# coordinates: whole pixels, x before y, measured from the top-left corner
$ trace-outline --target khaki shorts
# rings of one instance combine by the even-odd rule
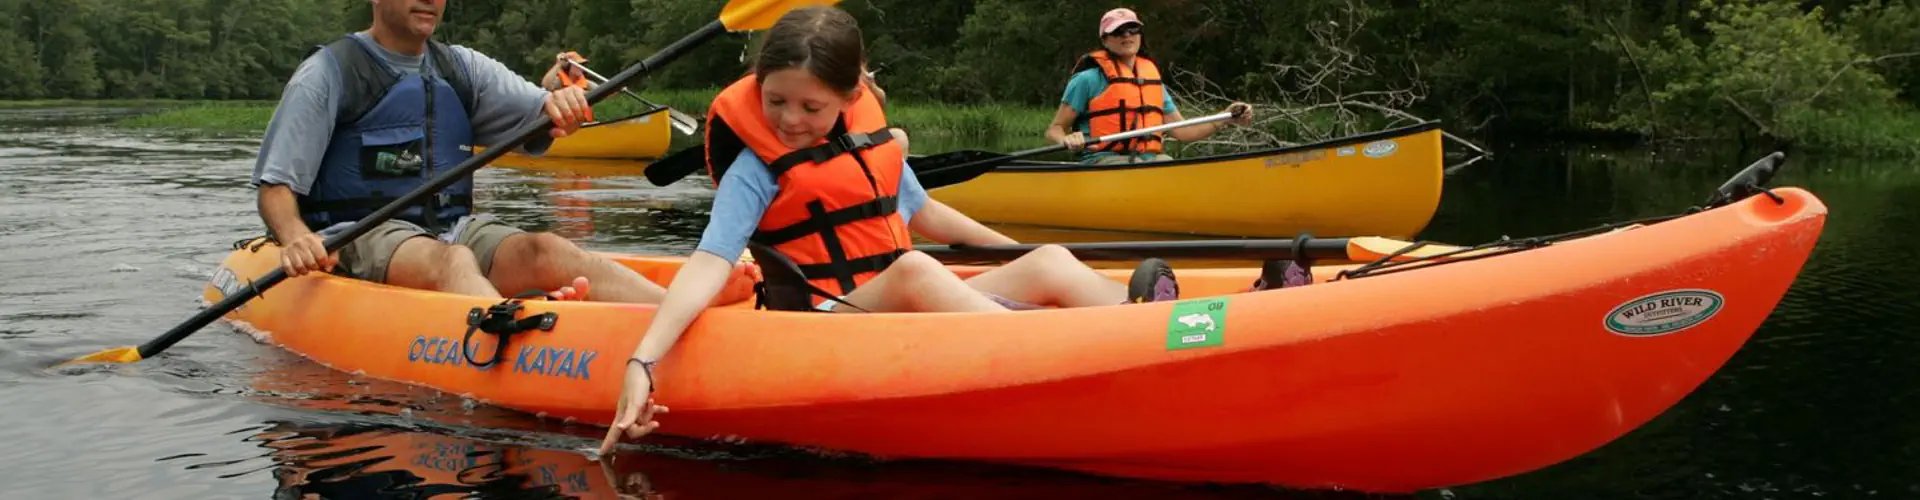
[[[1135,155],[1112,154],[1108,155],[1102,155],[1094,158],[1085,163],[1096,165],[1110,165],[1165,161],[1173,161],[1172,157],[1165,154],[1147,154]]]
[[[334,274],[375,282],[385,283],[392,257],[402,243],[413,237],[433,237],[444,243],[465,246],[474,254],[483,277],[490,272],[492,259],[499,245],[507,238],[525,232],[486,215],[469,215],[460,219],[447,231],[436,235],[413,223],[400,220],[389,220],[375,227],[340,250],[338,263],[333,270]],[[353,222],[346,222],[329,227],[320,233],[323,238],[345,231]]]

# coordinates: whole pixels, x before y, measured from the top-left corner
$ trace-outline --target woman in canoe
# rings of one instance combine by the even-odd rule
[[[1134,287],[1106,279],[1059,246],[1047,245],[965,281],[930,256],[912,250],[912,232],[940,242],[979,245],[1014,244],[1014,240],[929,197],[915,179],[875,97],[864,82],[865,49],[855,19],[836,7],[799,8],[784,15],[767,33],[747,75],[722,90],[709,110],[705,162],[718,187],[709,222],[698,246],[670,283],[668,293],[629,360],[620,409],[601,450],[610,450],[623,431],[632,438],[644,435],[658,426],[650,417],[665,408],[652,404],[652,368],[727,281],[731,264],[751,242],[767,280],[763,295],[775,308],[839,312],[990,312],[1046,306],[1081,307],[1177,299],[1172,273],[1160,259],[1148,259],[1135,270]],[[801,296],[770,296],[780,270],[790,270]]]
[[[585,78],[584,71],[578,66],[567,64],[569,60],[580,63],[586,62],[585,58],[572,51],[556,53],[554,63],[542,77],[540,83],[542,87],[551,90],[558,89],[567,84],[561,79],[564,71],[565,77],[584,84],[583,89],[590,90],[598,85]]]
[[[1116,8],[1105,13],[1100,20],[1098,33],[1104,48],[1085,55],[1076,64],[1055,117],[1045,131],[1045,137],[1074,151],[1087,150],[1087,141],[1098,137],[1185,120],[1176,107],[1171,90],[1165,86],[1157,66],[1144,52],[1142,23],[1132,9]],[[1164,151],[1161,136],[1155,135],[1097,145],[1082,155],[1082,164],[1117,164],[1173,160]],[[1165,133],[1180,141],[1196,141],[1210,136],[1219,130],[1222,121],[1176,128]],[[1226,110],[1238,113],[1232,123],[1247,124],[1252,121],[1252,108],[1243,102],[1234,102]]]

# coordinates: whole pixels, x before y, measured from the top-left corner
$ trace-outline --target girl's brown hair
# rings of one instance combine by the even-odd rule
[[[831,88],[850,95],[861,83],[866,55],[861,31],[855,19],[845,11],[832,6],[810,6],[793,10],[782,16],[762,40],[753,64],[756,81],[764,82],[765,76],[775,71],[792,68],[804,69]]]

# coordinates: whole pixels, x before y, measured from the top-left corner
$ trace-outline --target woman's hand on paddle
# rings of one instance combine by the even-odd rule
[[[1061,144],[1071,151],[1079,151],[1085,148],[1087,140],[1086,134],[1082,132],[1074,132],[1063,137]]]
[[[298,277],[314,271],[330,271],[337,264],[338,254],[325,252],[323,239],[317,233],[307,232],[284,243],[281,258],[283,267],[288,277]]]
[[[607,457],[624,434],[628,438],[639,438],[656,430],[660,424],[652,419],[657,415],[669,412],[668,407],[654,403],[652,396],[652,381],[647,369],[634,362],[629,362],[623,387],[623,393],[618,402],[616,416],[599,450],[598,456]]]
[[[1230,122],[1240,125],[1248,125],[1252,123],[1253,117],[1253,109],[1251,105],[1243,102],[1234,102],[1227,107],[1226,111],[1233,114],[1234,118]]]
[[[585,90],[574,86],[563,86],[562,88],[552,91],[545,102],[544,111],[552,120],[555,126],[550,135],[556,138],[565,137],[578,130],[582,124],[592,120],[592,110],[585,97]]]

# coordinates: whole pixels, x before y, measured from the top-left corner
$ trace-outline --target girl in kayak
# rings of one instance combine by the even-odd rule
[[[1087,150],[1090,139],[1185,120],[1176,107],[1170,89],[1166,87],[1156,64],[1143,53],[1142,23],[1132,9],[1115,8],[1102,15],[1098,32],[1103,48],[1084,55],[1076,65],[1055,116],[1045,131],[1045,137],[1074,151]],[[1173,160],[1164,151],[1160,134],[1097,145],[1083,154],[1082,164],[1117,164]],[[1222,124],[1216,122],[1178,128],[1168,131],[1173,138],[1184,141],[1201,140],[1217,132]],[[1245,125],[1252,121],[1252,108],[1245,103],[1234,102],[1226,110],[1238,112],[1232,123]]]
[[[866,55],[857,21],[837,7],[800,8],[784,15],[767,33],[747,75],[724,89],[710,106],[705,144],[708,172],[718,185],[710,220],[695,251],[671,281],[667,294],[630,359],[617,415],[600,451],[609,451],[623,433],[638,438],[657,427],[651,416],[666,409],[652,403],[652,368],[727,281],[733,261],[750,246],[767,279],[760,295],[774,308],[843,312],[987,312],[1048,306],[1081,307],[1177,299],[1178,290],[1171,271],[1160,259],[1148,259],[1136,269],[1132,287],[1105,278],[1058,245],[1043,246],[994,269],[963,280],[930,255],[912,250],[912,233],[947,244],[988,245],[1015,244],[1014,240],[929,197],[914,176],[864,75]]]

